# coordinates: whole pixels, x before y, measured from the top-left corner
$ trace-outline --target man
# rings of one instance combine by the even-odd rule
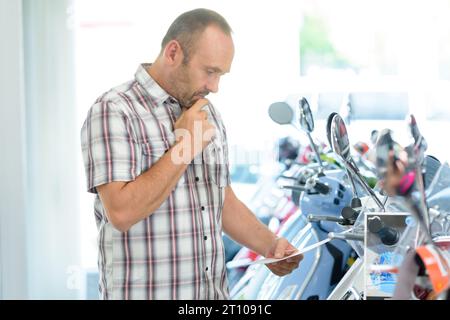
[[[264,256],[281,258],[294,252],[295,248],[282,238],[278,238],[264,226],[236,196],[230,185],[226,133],[219,113],[204,97],[210,92],[217,92],[220,77],[230,71],[234,50],[230,27],[223,17],[211,10],[197,9],[183,14],[174,21],[163,40],[161,52],[153,64],[143,64],[138,68],[134,80],[111,90],[99,98],[91,108],[82,129],[81,139],[89,192],[98,193],[94,205],[99,237],[99,265],[101,298],[106,299],[228,299],[223,243],[221,236],[222,230],[237,241]],[[302,255],[267,265],[276,275],[285,275],[297,267]]]

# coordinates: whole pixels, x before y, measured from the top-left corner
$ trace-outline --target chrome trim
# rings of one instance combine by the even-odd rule
[[[303,282],[302,286],[301,286],[299,291],[295,297],[294,300],[299,300],[300,298],[303,294],[306,288],[317,269],[321,255],[322,246],[317,249],[320,249],[316,251],[316,255],[315,260],[313,263],[313,267],[309,270],[308,274]],[[311,229],[311,233],[315,238],[316,242],[320,241],[320,240],[317,233],[314,229]]]

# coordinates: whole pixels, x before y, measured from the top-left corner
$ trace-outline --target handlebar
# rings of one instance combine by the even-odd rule
[[[328,233],[328,238],[333,239],[349,240],[360,241],[364,241],[364,234],[360,233],[337,233],[332,232]]]

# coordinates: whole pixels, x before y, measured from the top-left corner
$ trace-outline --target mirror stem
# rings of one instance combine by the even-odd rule
[[[345,164],[346,171],[348,176],[351,183],[351,184],[353,191],[355,197],[358,198],[359,198],[359,196],[357,190],[356,185],[353,178],[351,173],[350,172],[350,171],[346,165]]]
[[[356,169],[349,160],[347,163],[348,167],[349,170],[357,177],[358,181],[369,195],[370,195],[380,209],[384,212],[385,208],[383,204],[376,195],[374,191],[373,191],[359,174]]]
[[[417,181],[416,179],[418,189],[420,194],[420,200],[419,200],[421,212],[423,212],[424,227],[426,227],[426,231],[429,235],[430,233],[430,219],[426,202],[426,199],[424,187],[423,176],[422,171],[420,166],[416,169],[416,173]]]
[[[317,160],[320,166],[322,172],[324,169],[317,147],[314,142],[312,138],[310,133],[308,132],[307,131],[307,135],[309,139],[310,143],[311,146],[316,156],[316,160]]]
[[[430,244],[433,244],[433,242],[429,227],[425,221],[425,219],[426,213],[421,210],[421,206],[417,205],[413,198],[410,195],[406,197],[407,202],[405,202],[407,206],[413,214],[413,215],[418,221],[420,226],[425,234],[426,238],[426,242]]]

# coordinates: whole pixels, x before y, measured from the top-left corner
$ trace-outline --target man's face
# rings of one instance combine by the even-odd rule
[[[206,97],[210,92],[217,93],[220,78],[224,73],[229,73],[234,54],[234,46],[231,37],[225,34],[217,26],[208,26],[205,30],[199,37],[198,41],[195,45],[193,52],[187,64],[183,63],[175,70],[172,80],[172,85],[174,92],[182,107],[191,107],[198,99]]]

